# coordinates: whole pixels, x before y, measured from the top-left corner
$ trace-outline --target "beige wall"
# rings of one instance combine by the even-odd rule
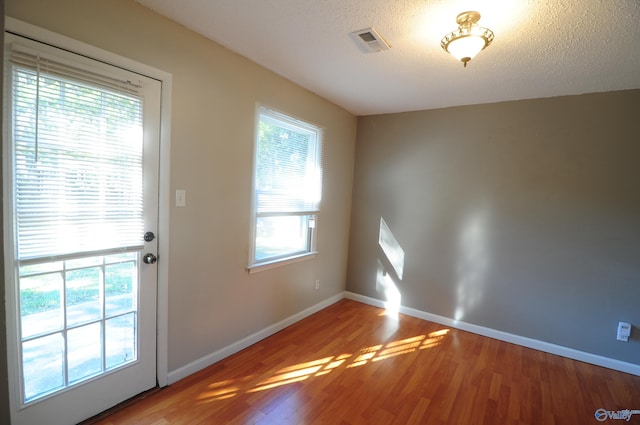
[[[383,298],[375,284],[381,267],[394,276],[405,306],[633,363],[637,361],[640,287],[640,191],[640,151],[635,123],[640,106],[640,91],[633,91],[474,106],[359,118],[348,279],[347,257],[356,118],[340,108],[128,0],[58,0],[8,0],[8,15],[172,73],[171,191],[187,189],[187,208],[171,208],[169,299],[169,371],[173,371],[345,290],[369,296]],[[323,205],[320,219],[318,259],[250,275],[245,272],[248,250],[253,125],[255,102],[262,102],[325,127]],[[402,280],[395,275],[377,242],[382,217],[405,253]],[[617,320],[633,322],[635,337],[627,344],[614,341]],[[321,279],[321,291],[313,291],[314,280]]]
[[[640,90],[481,105],[359,118],[358,128],[347,290],[383,300],[382,286],[388,281],[381,272],[386,269],[402,296],[402,304],[419,310],[640,365],[640,307],[640,140],[638,133]],[[378,243],[382,217],[398,243],[388,256]],[[616,325],[622,320],[633,323],[633,338],[627,343],[616,341]],[[404,252],[402,277],[395,273],[388,258],[395,252]]]
[[[170,242],[169,269],[169,370],[173,371],[197,360],[343,291],[345,286],[356,118],[344,110],[129,0],[68,0],[52,2],[45,0],[8,0],[7,15],[141,62],[173,74],[171,137],[171,194],[177,189],[187,190],[187,206],[170,210]],[[250,275],[245,270],[248,259],[254,114],[257,101],[322,126],[325,130],[323,198],[319,221],[318,254],[316,259]],[[321,279],[320,290],[314,291],[315,279]]]

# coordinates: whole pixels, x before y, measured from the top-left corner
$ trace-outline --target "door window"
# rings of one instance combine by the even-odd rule
[[[7,250],[9,358],[16,371],[10,375],[14,403],[12,418],[16,423],[75,423],[155,385],[156,299],[157,268],[152,264],[143,264],[143,252],[157,252],[157,240],[143,238],[146,231],[156,232],[158,209],[158,174],[160,83],[155,80],[19,37],[8,36],[6,73],[10,110],[7,115],[6,171],[7,194],[5,227],[13,249]],[[51,410],[65,413],[48,419]]]

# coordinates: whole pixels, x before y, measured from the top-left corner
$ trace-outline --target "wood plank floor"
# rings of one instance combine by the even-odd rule
[[[92,423],[104,425],[227,424],[330,425],[381,424],[545,424],[598,424],[594,414],[598,408],[609,410],[640,409],[640,377],[610,370],[533,350],[402,315],[397,319],[386,316],[384,310],[349,300],[343,300],[322,311],[212,366]],[[634,415],[629,422],[609,419],[605,423],[640,423],[640,415]]]

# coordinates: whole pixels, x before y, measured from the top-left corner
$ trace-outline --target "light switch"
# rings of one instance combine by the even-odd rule
[[[186,203],[186,191],[184,190],[176,190],[175,199],[176,207],[185,207]]]

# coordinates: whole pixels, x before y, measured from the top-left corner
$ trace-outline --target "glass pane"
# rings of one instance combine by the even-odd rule
[[[107,317],[133,310],[135,310],[137,305],[137,268],[135,262],[125,262],[109,265],[105,267],[105,316]]]
[[[120,262],[133,261],[137,259],[138,253],[134,252],[130,252],[126,253],[120,254],[115,254],[107,256],[104,257],[105,264],[108,264]]]
[[[90,257],[73,260],[66,260],[65,265],[66,269],[74,269],[86,267],[93,266],[101,265],[103,260],[103,256],[93,256],[95,257]]]
[[[309,251],[308,241],[309,223],[308,225],[309,216],[286,216],[282,217],[261,217],[257,219],[256,232],[256,242],[255,259],[258,261],[281,256],[292,255]]]
[[[23,366],[24,380],[25,400],[29,400],[35,397],[63,387],[64,385],[64,368],[63,364],[64,350],[64,343],[61,332],[56,334],[28,341],[23,343]]]
[[[318,144],[318,129],[312,126],[266,110],[261,110],[256,148],[255,183],[256,209],[258,213],[273,212],[304,212],[318,210],[321,193],[321,171]]]
[[[136,344],[136,317],[135,313],[130,313],[125,315],[106,320],[105,325],[106,363],[106,368],[109,369],[119,366],[137,359]]]
[[[101,324],[100,322],[68,330],[67,335],[69,384],[83,379],[102,371],[102,365]]]
[[[96,267],[70,271],[66,273],[66,294],[67,316],[67,325],[70,326],[91,321],[100,319],[102,317],[101,310],[101,268]]]
[[[139,252],[126,252],[142,249],[147,187],[144,155],[143,97],[128,87],[109,86],[109,77],[93,80],[90,73],[83,77],[74,70],[65,78],[65,65],[56,66],[55,74],[45,67],[38,71],[15,63],[11,69],[12,149],[12,192],[15,198],[12,220],[16,228],[15,249],[20,272],[18,281],[20,333],[20,369],[24,401],[32,402],[79,382],[99,376],[105,371],[107,346],[110,354],[109,365],[110,369],[137,359],[137,308],[139,293]],[[107,302],[111,316],[104,317]]]
[[[26,276],[28,275],[44,273],[62,270],[63,262],[59,261],[60,262],[50,262],[42,264],[38,264],[22,265],[19,268],[19,272],[20,276]]]
[[[142,98],[134,93],[124,93],[101,86],[60,77],[42,68],[37,79],[36,71],[18,66],[13,69],[13,129],[15,177],[16,220],[19,258],[25,259],[117,248],[123,246],[140,246],[143,242],[143,182],[142,178],[143,110]],[[38,144],[34,143],[36,135],[35,118],[39,117],[37,132]]]
[[[62,295],[63,281],[61,273],[49,273],[46,274],[20,278],[19,282],[20,286],[20,307],[22,334],[22,339],[40,334],[60,330],[63,325]]]

